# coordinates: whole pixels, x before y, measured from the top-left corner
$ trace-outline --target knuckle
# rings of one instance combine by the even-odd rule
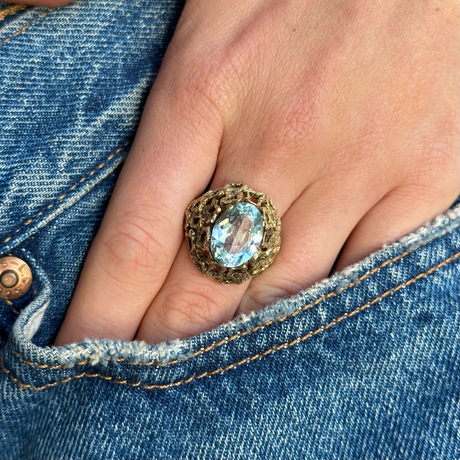
[[[208,77],[204,75],[202,70],[195,72],[191,69],[178,79],[173,88],[169,88],[167,99],[171,106],[171,101],[179,118],[187,122],[189,127],[200,131],[204,130],[215,136],[221,135],[224,124],[224,111],[223,102],[225,98],[221,95],[221,91],[214,85],[210,82]]]
[[[226,110],[226,102],[231,87],[222,72],[218,70],[218,66],[212,57],[206,60],[210,62],[204,66],[202,62],[189,64],[187,71],[183,72],[182,77],[178,79],[175,90],[175,94],[182,106],[195,109],[198,114],[202,114],[204,109],[204,115],[210,115],[216,118],[222,118]]]
[[[102,248],[101,267],[116,281],[131,284],[136,284],[140,282],[145,282],[146,276],[150,279],[155,280],[162,276],[165,269],[165,265],[167,258],[165,247],[157,238],[151,228],[151,224],[146,222],[145,219],[137,217],[122,221],[113,228],[109,237],[103,240],[101,247]]]
[[[407,174],[405,182],[410,184],[417,188],[431,190],[440,188],[445,189],[453,185],[456,190],[458,185],[459,158],[458,154],[459,138],[458,127],[452,127],[446,122],[441,130],[439,130],[428,138],[424,136],[422,147],[417,151],[415,151],[412,160],[416,166],[411,167]]]
[[[303,96],[299,96],[286,107],[281,110],[274,111],[267,129],[263,132],[261,145],[264,150],[278,152],[290,152],[290,153],[303,151],[302,146],[315,137],[317,116],[311,101],[307,100]]]
[[[194,53],[193,58],[185,58],[186,64],[181,63],[177,64],[181,70],[181,76],[175,79],[174,92],[183,106],[195,108],[198,114],[204,113],[222,120],[230,116],[237,107],[237,102],[243,100],[249,88],[248,82],[250,78],[254,78],[254,67],[257,54],[254,49],[254,44],[247,40],[239,40],[212,54],[207,48],[204,57],[201,53]]]
[[[302,290],[299,284],[295,283],[290,280],[285,280],[285,286],[277,285],[262,285],[254,287],[249,294],[249,296],[253,302],[261,306],[266,306],[270,303],[272,303],[274,299],[292,296],[292,295],[296,294]]]
[[[159,323],[155,326],[158,330],[159,325],[163,328],[173,332],[173,336],[184,338],[189,336],[216,327],[224,321],[222,318],[222,308],[217,301],[218,297],[204,291],[191,290],[175,287],[166,298],[158,311],[156,321]]]
[[[308,69],[301,74],[293,73],[284,81],[284,87],[277,88],[278,98],[268,114],[266,123],[260,134],[259,144],[263,150],[294,154],[305,155],[305,145],[311,143],[316,143],[324,133],[324,129],[321,125],[323,116],[319,107],[324,106],[325,93],[324,84],[312,70]]]

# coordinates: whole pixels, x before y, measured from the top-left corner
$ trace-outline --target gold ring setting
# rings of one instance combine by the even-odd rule
[[[272,264],[280,248],[281,221],[272,202],[264,193],[255,191],[241,183],[232,183],[215,190],[210,190],[191,202],[185,211],[184,224],[185,236],[187,240],[191,257],[196,266],[204,275],[215,277],[219,283],[226,284],[232,283],[239,284],[261,273]]]

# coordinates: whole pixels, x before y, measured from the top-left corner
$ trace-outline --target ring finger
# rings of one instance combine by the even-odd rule
[[[259,309],[274,302],[278,298],[295,294],[327,276],[350,233],[361,218],[379,198],[378,191],[373,195],[361,193],[359,188],[347,187],[342,183],[336,188],[331,187],[332,180],[315,182],[296,200],[282,219],[282,245],[276,261],[271,269],[252,279],[238,307],[237,314],[244,313]]]
[[[195,266],[189,254],[188,245],[184,240],[164,284],[145,314],[136,336],[136,340],[143,340],[149,343],[155,343],[175,338],[186,338],[208,330],[231,319],[251,280],[238,285],[234,284],[219,284],[216,279],[203,275]],[[251,155],[245,155],[221,155],[222,160],[218,164],[210,189],[217,189],[228,183],[242,182],[254,190],[265,193],[272,201],[280,217],[284,214],[296,197],[296,190],[288,176],[293,174],[275,172],[271,173],[271,168],[250,168]]]

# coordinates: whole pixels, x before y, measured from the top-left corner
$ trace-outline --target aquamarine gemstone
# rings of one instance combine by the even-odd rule
[[[228,208],[219,216],[214,225],[212,230],[210,251],[213,257],[221,266],[230,267],[236,267],[242,265],[247,261],[257,252],[263,237],[263,218],[258,208],[253,204],[246,202],[240,202]]]

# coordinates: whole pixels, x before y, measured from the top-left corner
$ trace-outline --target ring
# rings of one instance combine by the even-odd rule
[[[185,210],[184,229],[191,257],[197,268],[205,275],[215,277],[220,284],[239,284],[263,272],[274,260],[280,248],[281,238],[281,221],[272,202],[264,193],[255,191],[241,183],[232,183],[215,190],[210,190],[191,202]]]

